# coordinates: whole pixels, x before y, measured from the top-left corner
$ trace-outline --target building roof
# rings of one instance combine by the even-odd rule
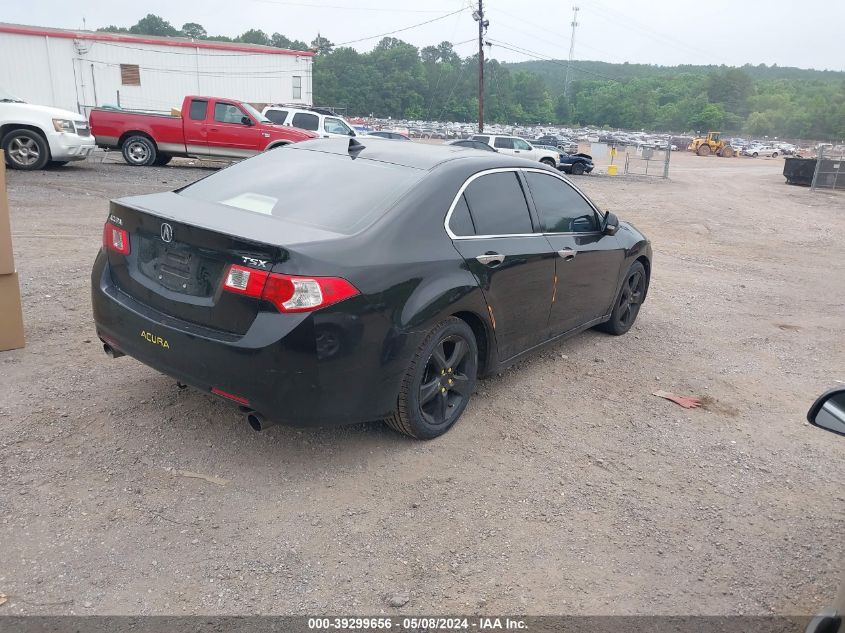
[[[299,51],[246,43],[224,42],[178,37],[168,37],[62,29],[46,27],[0,23],[0,33],[97,41],[129,45],[134,44],[167,46],[197,49],[205,49],[220,50],[252,54],[293,55],[311,57],[315,53],[311,51]]]

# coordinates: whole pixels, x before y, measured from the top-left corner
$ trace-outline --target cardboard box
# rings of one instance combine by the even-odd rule
[[[0,149],[0,275],[10,274],[15,272],[12,248],[10,221],[10,216],[6,192],[5,173],[5,166],[4,153]]]
[[[0,275],[0,351],[23,348],[25,344],[19,281],[17,273]]]

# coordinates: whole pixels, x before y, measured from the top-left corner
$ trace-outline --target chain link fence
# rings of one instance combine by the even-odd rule
[[[823,189],[845,190],[845,146],[824,146],[820,147],[810,190]]]
[[[624,166],[624,175],[632,175],[668,178],[671,153],[671,147],[657,148],[650,146],[638,146],[634,152],[626,151]]]

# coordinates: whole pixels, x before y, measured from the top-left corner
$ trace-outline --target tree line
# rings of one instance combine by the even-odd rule
[[[504,64],[492,58],[485,63],[485,120],[496,123],[581,125],[674,132],[718,130],[729,133],[823,140],[845,140],[845,73],[770,66],[682,66],[672,67],[580,61],[573,62],[570,83],[565,86],[566,63],[554,60]],[[210,36],[199,23],[186,23],[179,30],[159,16],[150,14],[129,28],[110,26],[99,30],[106,31],[249,43],[316,52],[313,71],[314,104],[342,107],[351,115],[423,120],[474,121],[477,115],[477,55],[461,57],[450,42],[418,48],[397,38],[384,37],[371,52],[362,53],[346,46],[336,46],[319,34],[310,44],[253,28],[236,37]]]

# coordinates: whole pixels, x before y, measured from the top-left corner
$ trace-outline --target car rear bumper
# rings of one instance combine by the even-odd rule
[[[259,412],[272,421],[298,426],[335,426],[383,418],[395,408],[399,385],[407,363],[402,353],[392,353],[388,359],[379,345],[368,344],[372,337],[387,334],[379,331],[379,325],[357,316],[342,313],[280,314],[261,312],[245,335],[231,334],[199,326],[167,315],[134,299],[113,284],[106,258],[101,253],[96,260],[92,275],[92,303],[97,334],[104,343],[181,382],[206,392],[216,389],[245,400],[237,403]],[[391,345],[392,350],[415,349],[416,334],[403,335],[400,345]]]

